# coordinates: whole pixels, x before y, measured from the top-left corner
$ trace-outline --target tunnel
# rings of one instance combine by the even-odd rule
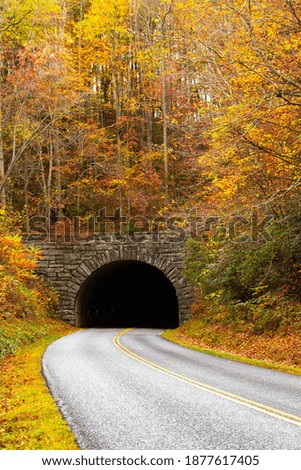
[[[179,325],[178,302],[176,292],[172,283],[161,270],[147,263],[138,261],[115,261],[107,264],[98,269],[89,276],[82,285],[77,297],[76,304],[77,325],[81,327],[119,327],[174,328]]]

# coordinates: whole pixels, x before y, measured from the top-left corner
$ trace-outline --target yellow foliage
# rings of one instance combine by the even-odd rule
[[[36,450],[40,449],[65,450],[73,450],[78,449],[75,439],[68,426],[59,412],[55,403],[48,390],[41,373],[41,357],[48,344],[63,335],[70,333],[72,329],[61,322],[47,319],[47,326],[36,324],[36,328],[48,330],[48,336],[43,339],[23,348],[16,354],[11,356],[0,364],[0,444],[0,449],[11,450]],[[22,330],[22,325],[14,325]]]
[[[51,312],[57,303],[57,297],[53,290],[46,286],[42,281],[38,279],[35,271],[40,254],[40,250],[29,246],[24,245],[21,237],[14,226],[15,222],[13,216],[1,210],[0,215],[0,317],[6,318],[10,316],[24,317],[44,315]]]

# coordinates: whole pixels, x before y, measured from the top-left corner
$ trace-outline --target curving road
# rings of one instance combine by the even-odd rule
[[[189,350],[168,341],[160,336],[160,330],[138,329],[123,331],[116,329],[90,329],[72,334],[57,341],[48,347],[43,358],[43,372],[51,392],[75,435],[81,449],[178,449],[301,449],[301,377],[264,369],[231,361]]]

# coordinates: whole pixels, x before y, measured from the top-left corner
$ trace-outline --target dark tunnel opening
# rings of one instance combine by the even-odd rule
[[[76,302],[77,325],[83,327],[135,327],[158,328],[174,328],[179,325],[178,302],[175,289],[170,280],[157,268],[144,262],[134,261],[117,261],[108,264],[97,270],[89,276],[81,287]]]

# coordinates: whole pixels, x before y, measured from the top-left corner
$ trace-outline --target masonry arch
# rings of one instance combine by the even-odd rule
[[[139,327],[174,328],[179,325],[179,308],[176,290],[170,279],[158,268],[146,262],[135,260],[119,260],[107,263],[91,273],[81,285],[75,302],[76,324],[81,327]]]
[[[113,237],[94,237],[79,241],[60,239],[47,241],[42,236],[28,239],[28,243],[42,250],[42,255],[39,261],[38,274],[44,277],[59,295],[58,316],[64,321],[72,325],[87,326],[89,316],[86,307],[86,300],[93,295],[93,289],[97,291],[97,284],[112,274],[118,266],[127,268],[124,278],[133,280],[133,270],[137,268],[140,274],[136,283],[132,281],[129,286],[136,285],[136,292],[149,286],[150,290],[144,290],[145,302],[159,309],[156,321],[151,321],[150,325],[160,324],[159,318],[164,316],[164,325],[169,326],[182,324],[190,318],[190,308],[192,297],[191,288],[188,284],[184,274],[186,253],[185,246],[185,240],[175,241],[166,234],[162,234],[158,240],[156,234],[150,234],[138,240],[134,240],[129,236],[125,236],[121,239]],[[169,309],[169,302],[163,299],[171,299],[172,312],[167,323],[166,319],[166,313]],[[119,295],[122,289],[117,287],[111,291],[115,296]],[[160,306],[155,305],[153,297],[160,300]],[[140,277],[148,282],[140,284]],[[165,312],[159,307],[166,305]],[[127,327],[130,319],[127,315]]]

